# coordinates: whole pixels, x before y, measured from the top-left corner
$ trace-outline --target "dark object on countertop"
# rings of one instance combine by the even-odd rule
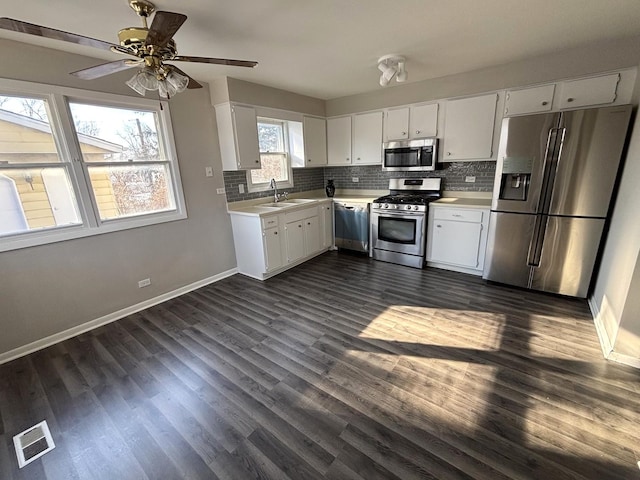
[[[334,197],[335,191],[334,179],[328,179],[327,182],[325,189],[327,197]]]

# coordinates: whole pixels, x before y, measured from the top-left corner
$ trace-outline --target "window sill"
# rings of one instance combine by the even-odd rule
[[[21,234],[0,238],[0,252],[10,251],[30,247],[50,244],[59,242],[109,233],[180,220],[188,218],[186,213],[171,211],[132,218],[107,221],[98,227],[77,226],[63,227],[53,229],[39,232],[32,232],[28,234]]]

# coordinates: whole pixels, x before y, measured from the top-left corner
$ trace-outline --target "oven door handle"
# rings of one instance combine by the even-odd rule
[[[425,212],[398,212],[383,210],[385,211],[376,211],[372,212],[374,215],[381,216],[405,217],[410,218],[418,216],[425,216]]]

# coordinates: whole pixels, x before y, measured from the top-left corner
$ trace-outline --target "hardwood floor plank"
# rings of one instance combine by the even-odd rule
[[[10,480],[26,478],[171,479],[336,479],[345,480],[402,479],[625,479],[637,477],[640,439],[640,371],[603,360],[587,302],[490,284],[476,277],[435,269],[413,269],[331,251],[263,282],[236,275],[116,321],[0,367],[0,478]],[[18,470],[10,437],[46,417],[57,445],[55,451]]]

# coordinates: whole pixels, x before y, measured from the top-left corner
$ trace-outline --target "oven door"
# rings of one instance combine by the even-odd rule
[[[372,248],[381,250],[385,250],[419,256],[423,256],[425,248],[425,220],[426,216],[424,212],[405,212],[375,211],[371,213],[372,239]]]

